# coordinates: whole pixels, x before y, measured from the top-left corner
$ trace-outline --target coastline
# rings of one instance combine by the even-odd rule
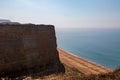
[[[106,67],[91,61],[75,55],[74,54],[64,50],[60,48],[58,48],[59,55],[61,62],[65,64],[70,67],[73,67],[77,69],[86,75],[94,74],[98,74],[112,72],[112,70]]]

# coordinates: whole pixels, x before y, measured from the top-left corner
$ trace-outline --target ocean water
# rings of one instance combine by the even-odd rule
[[[113,69],[120,67],[120,29],[56,29],[57,43],[58,48],[60,48],[70,52],[78,56],[82,57],[86,59],[94,62],[107,67]]]

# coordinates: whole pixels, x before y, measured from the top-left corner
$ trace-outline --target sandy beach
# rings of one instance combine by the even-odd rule
[[[95,63],[82,58],[76,56],[71,54],[71,53],[65,51],[61,49],[58,49],[59,55],[61,62],[65,64],[70,67],[76,68],[77,69],[86,75],[94,74],[107,73],[113,71],[111,70],[110,69],[103,66],[99,65]]]

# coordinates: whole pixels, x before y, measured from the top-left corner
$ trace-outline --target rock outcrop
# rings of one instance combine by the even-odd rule
[[[64,72],[64,68],[59,59],[59,57],[57,49],[56,39],[55,34],[55,30],[53,25],[43,25],[25,24],[0,24],[0,76],[13,76],[28,75],[37,72],[41,73],[41,75],[52,73]]]

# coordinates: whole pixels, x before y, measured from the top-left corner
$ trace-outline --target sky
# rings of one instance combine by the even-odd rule
[[[0,0],[0,19],[8,19],[15,22],[26,23],[45,24],[50,24],[54,25],[58,28],[120,28],[120,0]]]

